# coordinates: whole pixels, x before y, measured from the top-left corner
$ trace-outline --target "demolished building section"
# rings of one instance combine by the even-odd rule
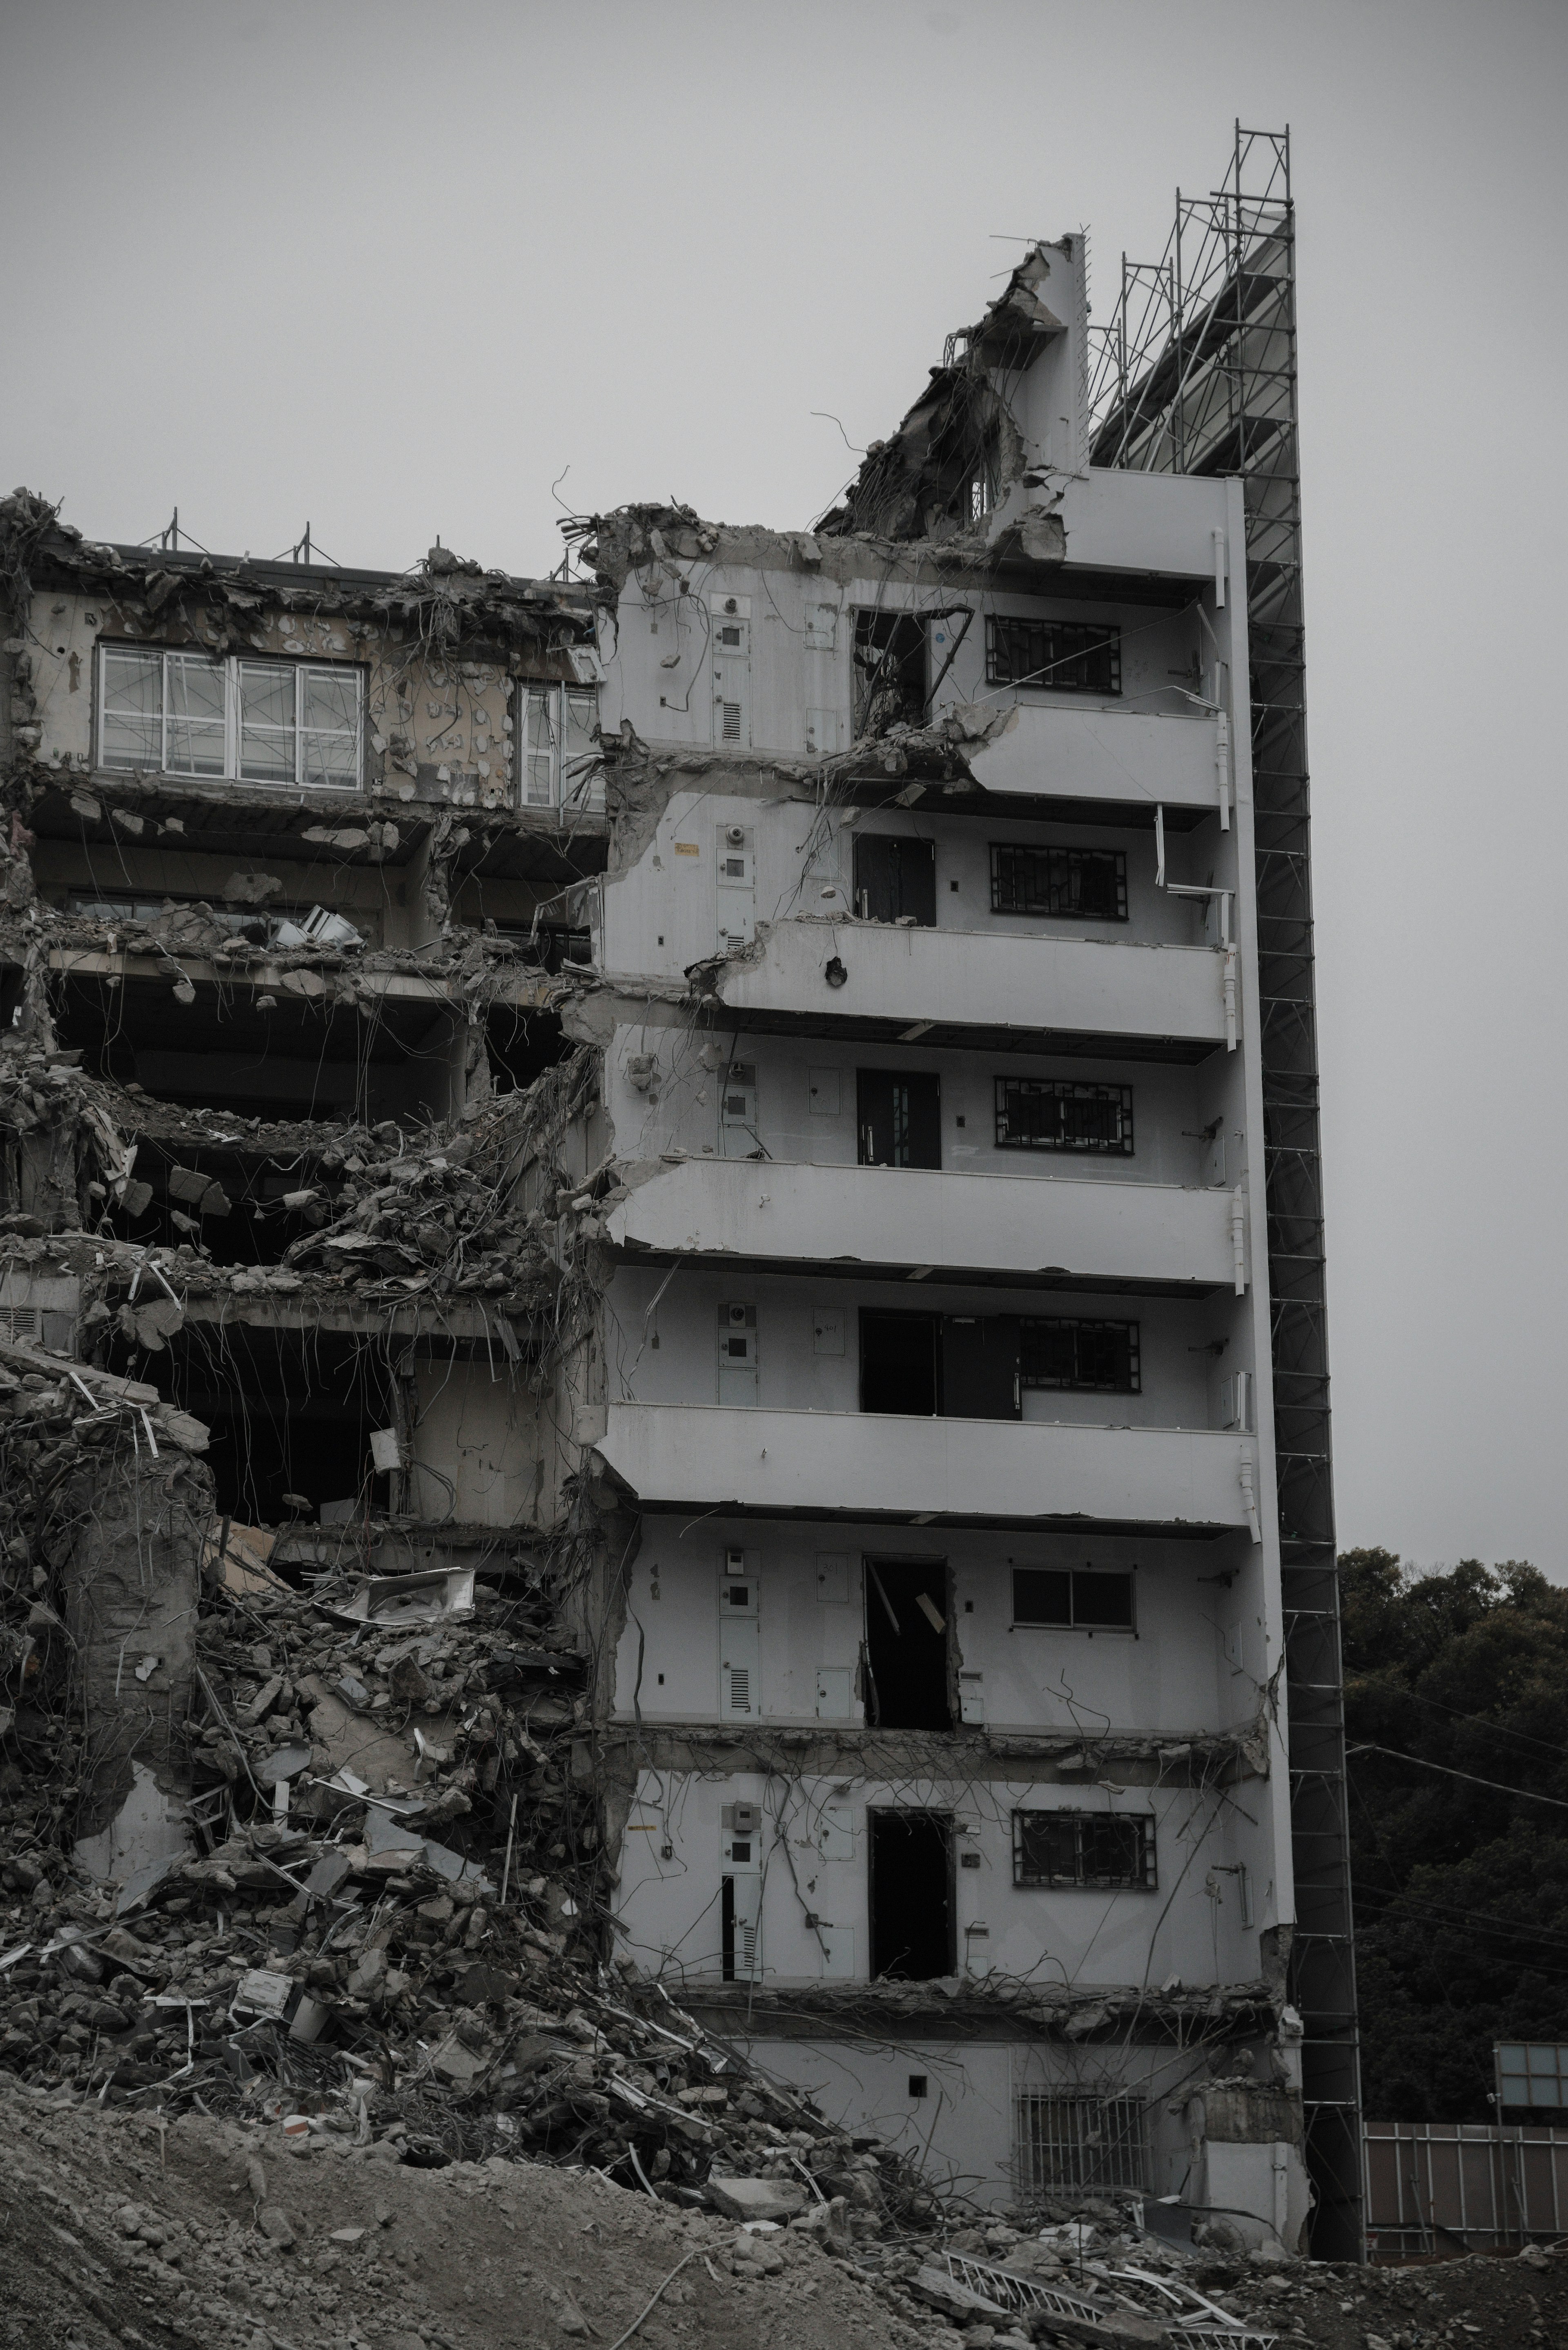
[[[1040,245],[814,531],[704,523],[675,505],[582,518],[571,535],[591,585],[506,579],[442,551],[403,579],[85,544],[19,492],[0,511],[9,597],[9,844],[0,946],[9,1728],[16,1914],[71,1896],[88,1921],[283,1868],[269,1967],[308,2031],[376,2049],[387,2088],[428,1979],[448,2076],[526,2116],[506,1998],[541,1997],[553,1961],[617,2000],[679,1998],[686,2043],[727,2047],[750,2077],[758,2142],[821,2115],[984,2204],[1173,2195],[1238,2243],[1301,2244],[1308,2204],[1288,1962],[1293,1918],[1269,1361],[1240,484],[1090,467],[1081,243]],[[715,2163],[697,2061],[632,2071],[631,2102],[686,2116],[639,2140],[626,2114],[535,2096],[530,2140],[701,2193]],[[57,2033],[47,2061],[87,2070],[85,2027]]]

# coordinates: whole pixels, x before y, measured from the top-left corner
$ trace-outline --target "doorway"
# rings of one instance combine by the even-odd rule
[[[861,1069],[857,1071],[857,1148],[860,1165],[940,1170],[941,1162],[940,1077],[934,1073]]]
[[[952,1875],[952,1823],[950,1815],[935,1812],[873,1809],[868,1813],[872,1979],[913,1981],[932,1980],[954,1973]]]
[[[948,1570],[945,1560],[905,1561],[867,1556],[864,1561],[867,1724],[878,1728],[948,1732],[953,1725],[950,1690]]]

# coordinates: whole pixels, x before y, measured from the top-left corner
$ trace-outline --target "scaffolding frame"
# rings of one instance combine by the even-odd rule
[[[1238,120],[1226,183],[1202,196],[1177,194],[1172,232],[1159,262],[1123,264],[1111,325],[1092,331],[1090,463],[1126,470],[1241,476],[1244,494],[1267,1229],[1279,1523],[1285,1638],[1289,1766],[1297,1918],[1291,1961],[1291,1995],[1302,2016],[1307,2160],[1315,2192],[1311,2246],[1317,2258],[1365,2259],[1366,2245],[1339,1611],[1332,1482],[1324,1236],[1315,1011],[1297,393],[1295,237],[1288,133],[1245,130]]]

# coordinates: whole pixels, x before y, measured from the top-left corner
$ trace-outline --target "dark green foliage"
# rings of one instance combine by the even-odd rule
[[[1464,1561],[1446,1574],[1424,1574],[1374,1548],[1340,1556],[1348,1746],[1374,1743],[1525,1792],[1522,1796],[1474,1785],[1381,1753],[1352,1753],[1349,1773],[1365,2107],[1375,2120],[1491,2120],[1492,2043],[1500,2038],[1568,2039],[1568,1595],[1527,1563]],[[1525,1799],[1528,1794],[1555,1797],[1564,1809]]]

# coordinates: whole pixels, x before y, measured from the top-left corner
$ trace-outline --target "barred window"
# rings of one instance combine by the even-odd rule
[[[1066,1080],[1000,1076],[995,1081],[995,1141],[1000,1148],[1133,1155],[1133,1087]]]
[[[1134,1579],[1131,1572],[1016,1568],[1012,1570],[1013,1624],[1020,1626],[1100,1630],[1131,1630],[1134,1626]]]
[[[1117,695],[1121,692],[1120,629],[1113,625],[1008,616],[990,616],[987,620],[987,682]]]
[[[1059,1810],[1026,1810],[1012,1814],[1013,1881],[1019,1887],[1157,1890],[1155,1822],[1152,1814],[1121,1814]]]
[[[1018,2183],[1020,2199],[1027,2201],[1054,2191],[1142,2191],[1146,2183],[1145,2120],[1141,2100],[1024,2094],[1018,2106]]]
[[[1127,918],[1126,855],[1120,851],[1056,847],[1039,847],[994,843],[991,845],[992,912],[1126,921]]]
[[[1137,1323],[1070,1318],[1038,1319],[1026,1317],[1020,1322],[1020,1378],[1023,1388],[1130,1394],[1140,1392],[1139,1329]]]

